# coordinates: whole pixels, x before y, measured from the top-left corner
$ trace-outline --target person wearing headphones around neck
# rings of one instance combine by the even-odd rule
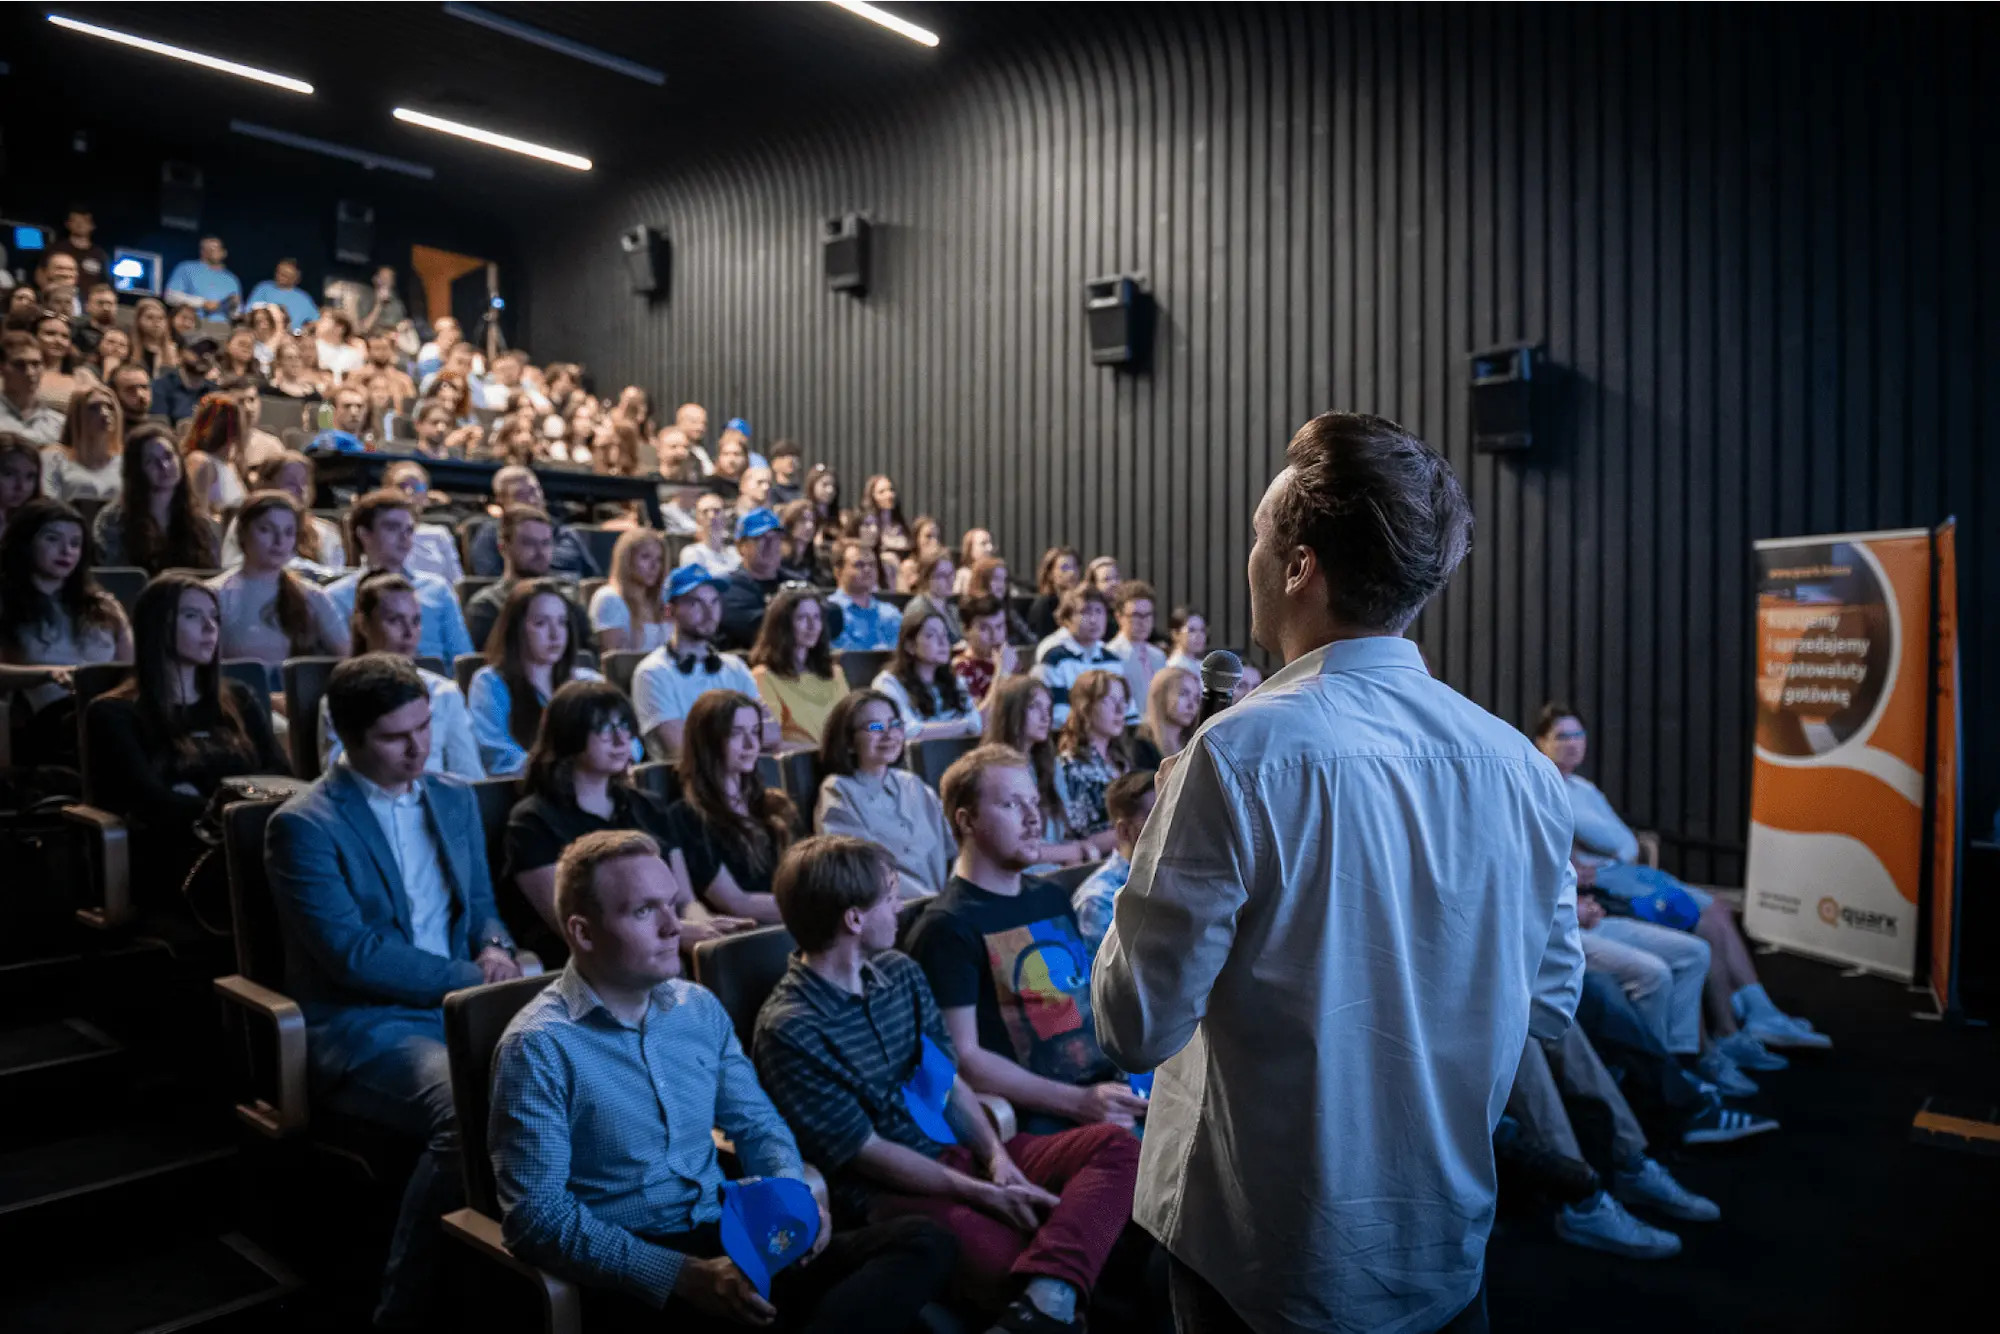
[[[728,583],[696,565],[677,568],[666,585],[666,597],[674,625],[669,641],[647,655],[635,668],[630,691],[649,753],[658,759],[678,758],[684,722],[697,697],[712,690],[730,690],[758,699],[756,681],[740,657],[719,651],[712,642],[721,619],[721,593]],[[766,709],[763,744],[768,750],[779,743],[779,725]]]

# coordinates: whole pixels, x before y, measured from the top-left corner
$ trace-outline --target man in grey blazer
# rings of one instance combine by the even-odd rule
[[[273,817],[266,836],[266,866],[285,940],[287,989],[305,1014],[313,1094],[331,1108],[423,1140],[426,1147],[405,1190],[375,1320],[383,1328],[423,1328],[432,1293],[440,1216],[459,1204],[458,1142],[441,1006],[450,991],[519,976],[513,943],[495,909],[479,811],[473,792],[453,778],[424,773],[430,745],[430,703],[427,688],[407,658],[373,652],[344,662],[329,677],[326,696],[331,723],[346,752],[311,788],[288,801]]]

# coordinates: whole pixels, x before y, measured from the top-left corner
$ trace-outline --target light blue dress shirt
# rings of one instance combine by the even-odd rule
[[[630,1026],[609,1011],[572,963],[511,1022],[496,1049],[489,1133],[505,1240],[516,1255],[590,1285],[616,1288],[658,1307],[670,1296],[686,1257],[640,1236],[683,1233],[720,1218],[718,1190],[724,1179],[711,1133],[718,1126],[732,1139],[746,1175],[804,1178],[794,1137],[760,1086],[727,1014],[712,993],[680,979],[656,987],[641,1025]]]
[[[1151,1097],[1133,1217],[1211,1285],[1258,1334],[1418,1334],[1449,1322],[1478,1292],[1497,1186],[1491,1140],[1528,1036],[1559,1037],[1568,1027],[1582,986],[1568,799],[1555,766],[1518,731],[1432,678],[1412,641],[1383,637],[1340,641],[1304,655],[1199,730],[1164,781],[1094,967],[1093,1007],[1102,1048],[1126,1071],[1160,1070]]]
[[[1073,892],[1072,907],[1086,943],[1094,950],[1099,947],[1112,922],[1116,896],[1129,880],[1132,865],[1123,855],[1115,852]]]
[[[319,307],[309,294],[297,287],[282,288],[271,278],[258,283],[251,291],[248,303],[252,307],[263,304],[273,304],[287,311],[291,329],[295,332],[318,319]]]
[[[843,616],[842,630],[832,645],[836,651],[887,651],[895,648],[902,621],[902,611],[878,597],[872,599],[868,607],[861,607],[843,591],[835,591],[826,600],[841,608]]]
[[[238,278],[227,269],[212,269],[197,259],[179,262],[170,273],[166,287],[169,304],[197,304],[196,299],[200,302],[221,301],[225,305],[215,315],[231,315],[241,303],[242,291]],[[235,308],[229,304],[234,298]],[[177,295],[184,299],[175,301]]]
[[[453,588],[435,575],[407,569],[401,572],[412,584],[419,603],[422,619],[419,643],[415,657],[436,657],[449,668],[459,655],[475,651]],[[365,570],[354,570],[326,586],[325,592],[334,602],[344,620],[351,619],[358,583]]]

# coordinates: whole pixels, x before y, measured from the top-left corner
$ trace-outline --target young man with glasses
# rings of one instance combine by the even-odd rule
[[[675,623],[669,641],[646,656],[635,669],[630,690],[648,753],[661,760],[678,758],[684,722],[696,699],[711,690],[734,690],[754,699],[760,698],[754,677],[739,656],[720,652],[713,643],[721,615],[721,590],[728,585],[699,566],[685,565],[675,571],[666,585],[666,598]],[[763,744],[767,750],[779,744],[779,724],[766,710]]]
[[[0,431],[16,434],[38,445],[53,445],[60,441],[64,426],[64,415],[37,399],[46,364],[40,346],[28,332],[12,331],[0,338],[0,353],[4,354],[4,375],[0,377]]]

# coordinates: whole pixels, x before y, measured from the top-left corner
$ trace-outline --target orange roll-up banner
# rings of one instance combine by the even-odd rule
[[[1756,723],[1744,925],[1754,938],[1801,952],[1847,962],[1908,981],[1914,973],[1920,885],[1924,866],[1926,744],[1931,712],[1931,533],[1921,530],[1758,541],[1755,548],[1758,581]]]

